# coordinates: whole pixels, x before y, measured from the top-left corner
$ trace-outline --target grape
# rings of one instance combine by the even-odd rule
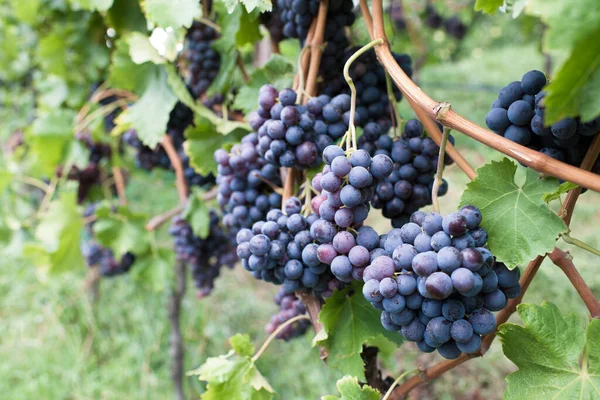
[[[380,293],[386,298],[390,298],[394,297],[397,293],[397,285],[394,279],[388,277],[381,280],[379,285]]]
[[[483,282],[481,290],[482,293],[489,293],[497,289],[498,285],[498,279],[497,275],[494,271],[490,271],[484,276],[483,277]]]
[[[387,311],[383,311],[381,314],[380,319],[382,325],[386,330],[394,332],[398,331],[401,327],[395,323],[392,318],[392,314],[391,313]]]
[[[266,334],[272,334],[280,325],[293,318],[300,315],[305,315],[307,311],[305,306],[294,294],[286,293],[284,289],[280,289],[275,296],[275,302],[279,307],[279,311],[271,317],[271,319],[265,327]],[[276,338],[284,340],[290,340],[295,337],[302,336],[308,329],[311,325],[309,320],[304,319],[288,325],[281,331],[277,334]]]
[[[529,125],[532,118],[534,114],[532,106],[527,102],[523,100],[517,100],[509,106],[507,114],[509,121],[513,124],[522,126]]]
[[[577,131],[577,121],[572,118],[566,118],[551,125],[550,129],[551,129],[552,134],[556,137],[560,139],[568,139],[575,135]]]
[[[337,233],[333,239],[333,246],[338,254],[348,254],[351,249],[356,245],[354,236],[350,232],[342,231]]]
[[[340,255],[340,256],[335,257],[331,263],[331,271],[339,280],[344,281],[350,277],[352,273],[352,265],[349,260],[347,256]]]
[[[454,341],[458,343],[468,343],[471,339],[473,335],[473,329],[471,324],[467,320],[463,319],[459,319],[452,323],[451,330],[451,336]]]
[[[442,315],[448,320],[454,322],[460,320],[464,317],[465,313],[465,308],[462,302],[458,300],[454,299],[449,299],[444,302],[442,309]]]
[[[461,235],[467,231],[467,222],[466,218],[462,215],[458,213],[452,213],[444,217],[442,223],[443,229],[446,233],[450,235],[455,236]]]
[[[333,173],[339,177],[344,177],[349,174],[350,170],[352,169],[352,165],[349,159],[345,156],[337,156],[331,163],[331,169]]]
[[[409,244],[413,244],[415,239],[422,231],[420,226],[414,223],[410,223],[403,225],[400,232],[403,242]]]
[[[373,181],[373,177],[365,167],[359,166],[355,166],[350,170],[348,178],[350,185],[351,185],[357,188],[364,188],[372,185]]]
[[[443,219],[441,215],[437,213],[433,212],[426,215],[422,222],[421,227],[423,228],[424,232],[431,236],[438,232],[442,230],[442,223]]]
[[[498,100],[500,101],[501,107],[506,109],[514,102],[521,99],[524,93],[521,87],[521,83],[518,81],[514,81],[509,84],[499,91]]]
[[[400,295],[401,294],[396,294],[395,296],[389,297],[383,299],[382,303],[384,310],[385,310],[391,313],[397,313],[401,312],[404,308],[406,304],[404,296]],[[381,289],[381,283],[380,286]],[[390,278],[385,278],[388,279]]]
[[[186,35],[185,46],[186,50],[185,57],[188,63],[189,77],[186,83],[191,89],[192,94],[196,98],[200,98],[208,88],[217,75],[220,67],[220,55],[212,47],[213,42],[217,39],[219,35],[215,29],[199,21],[194,21]]]
[[[470,314],[469,319],[473,327],[474,334],[483,335],[493,332],[496,327],[496,320],[493,314],[488,310],[484,308],[480,308],[475,310]]]
[[[474,283],[473,287],[469,290],[460,293],[463,295],[467,297],[472,297],[477,295],[481,290],[483,283],[483,281],[481,277],[478,273],[475,273],[474,275],[473,273]]]
[[[508,117],[508,113],[506,109],[502,108],[492,108],[488,113],[485,120],[487,126],[493,131],[497,133],[502,134],[511,123]]]
[[[511,287],[505,288],[502,289],[507,299],[512,299],[516,298],[520,295],[521,291],[521,289],[520,285],[519,285]]]
[[[393,322],[398,325],[402,326],[407,325],[414,319],[415,315],[415,314],[413,310],[408,308],[404,308],[403,310],[398,313],[394,313],[390,314],[390,316]]]
[[[391,173],[393,169],[393,162],[390,157],[382,154],[379,154],[372,158],[371,165],[371,172],[374,178],[381,180],[387,178]]]
[[[364,247],[369,251],[374,249],[379,243],[379,236],[373,228],[365,226],[359,229],[356,241],[357,244]]]
[[[434,342],[442,344],[447,342],[451,337],[450,331],[451,331],[452,322],[448,321],[443,317],[435,317],[427,324],[426,330],[429,336]]]
[[[435,272],[428,276],[425,283],[427,292],[435,299],[444,299],[448,297],[452,292],[452,281],[450,277],[446,274],[442,272]]]
[[[482,215],[480,211],[476,206],[468,205],[461,208],[458,213],[464,217],[467,223],[467,228],[470,230],[474,229],[479,226],[482,220]]]
[[[423,340],[423,336],[425,331],[425,325],[421,323],[418,319],[413,319],[408,325],[402,326],[401,331],[402,335],[409,341],[417,342]]]
[[[435,351],[437,349],[434,347],[432,347],[428,345],[425,341],[426,340],[422,340],[417,342],[417,347],[418,345],[419,350],[425,353],[430,353]]]
[[[435,272],[438,266],[437,261],[436,253],[432,251],[429,251],[424,253],[420,253],[415,256],[412,261],[412,268],[418,275],[423,276],[428,276]]]
[[[454,247],[445,247],[439,250],[436,257],[437,264],[440,270],[447,273],[451,273],[455,270],[461,267],[463,261],[462,254],[459,250]]]
[[[535,95],[540,92],[545,85],[547,81],[545,75],[541,72],[536,70],[532,70],[524,74],[521,81],[521,87],[524,92],[530,95]]]
[[[333,260],[337,255],[337,253],[334,248],[332,244],[320,244],[317,251],[318,259],[322,262],[326,264],[330,265]]]
[[[380,281],[386,277],[389,277],[393,275],[395,270],[393,262],[389,257],[385,256],[377,256],[371,263],[367,268],[373,276],[376,279]]]
[[[457,346],[459,350],[467,354],[470,354],[475,353],[480,349],[481,343],[481,337],[475,334],[471,336],[471,337],[468,341],[464,342],[456,342],[456,346]]]
[[[463,292],[467,292],[473,288],[475,284],[475,278],[473,273],[469,270],[465,268],[458,268],[451,273],[451,278],[453,285],[458,291]]]
[[[379,290],[379,281],[375,279],[371,279],[364,283],[366,284],[363,287],[363,294],[366,299],[371,302],[377,301],[381,301],[383,298]]]
[[[424,299],[422,305],[422,312],[428,317],[432,318],[437,317],[442,315],[442,306],[443,302],[439,300],[433,299]]]
[[[504,308],[507,303],[507,299],[504,293],[500,289],[496,289],[484,295],[484,307],[491,311],[498,311]]]
[[[414,248],[419,252],[424,252],[428,251],[433,250],[432,246],[431,245],[431,238],[427,233],[423,232],[418,235],[417,236],[414,241]]]
[[[519,282],[519,272],[518,268],[511,271],[502,263],[497,262],[494,267],[494,271],[496,272],[498,279],[498,286],[502,288],[511,287],[516,286]]]
[[[439,354],[443,357],[447,359],[455,359],[459,357],[461,353],[455,342],[451,341],[445,343],[440,347],[438,349]]]
[[[423,301],[423,297],[417,292],[412,293],[412,294],[405,297],[406,303],[406,307],[413,310],[417,310],[421,308]]]
[[[370,258],[369,251],[365,247],[361,246],[355,246],[348,252],[348,257],[352,265],[356,267],[365,267],[369,264]]]
[[[462,266],[472,271],[477,271],[483,264],[483,256],[479,250],[472,248],[466,248],[461,251],[462,260]]]
[[[416,279],[413,275],[407,274],[402,274],[397,276],[396,281],[398,288],[398,292],[402,295],[407,296],[415,292],[417,285]]]

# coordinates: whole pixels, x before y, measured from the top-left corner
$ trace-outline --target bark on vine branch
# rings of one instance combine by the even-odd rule
[[[316,87],[321,58],[323,51],[324,35],[328,9],[328,0],[322,0],[320,3],[316,23],[315,32],[310,44],[310,62],[307,75],[306,88],[306,93],[310,96],[314,96],[316,93]]]
[[[176,177],[176,184],[180,202],[181,204],[185,204],[187,202],[188,192],[188,186],[185,178],[183,166],[182,162],[174,147],[172,140],[168,134],[165,134],[162,139],[161,143],[167,154],[172,166],[175,171]]]
[[[184,211],[187,205],[187,201],[186,203],[181,203],[176,207],[161,214],[155,216],[151,219],[148,222],[145,226],[145,229],[150,232],[154,231],[175,216],[179,214]],[[216,186],[209,191],[205,193],[202,197],[202,201],[209,201],[215,199],[218,193],[218,187]]]

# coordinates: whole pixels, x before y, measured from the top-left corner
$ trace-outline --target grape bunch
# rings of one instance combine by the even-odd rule
[[[212,48],[212,44],[219,36],[215,29],[199,21],[194,21],[186,35],[185,46],[187,50],[184,55],[188,63],[189,76],[187,80],[187,84],[195,98],[199,98],[204,94],[219,72],[220,64],[220,56],[218,52]]]
[[[259,109],[249,115],[250,126],[257,132],[258,140],[257,151],[267,162],[277,167],[296,167],[302,169],[319,165],[322,161],[320,156],[325,148],[344,135],[348,128],[350,109],[350,96],[343,94],[330,98],[327,94],[312,98],[304,105],[296,105],[297,93],[291,89],[284,89],[279,92],[270,85],[265,85],[259,91]]]
[[[256,147],[259,143],[258,134],[253,132],[245,136],[240,144],[234,145],[229,153],[223,149],[218,149],[214,154],[214,158],[218,165],[218,172],[216,180],[219,192],[216,198],[224,213],[223,223],[227,229],[235,233],[242,228],[250,228],[256,222],[264,220],[269,210],[281,207],[281,195],[273,191],[272,186],[281,186],[281,182],[278,168],[268,163],[258,154]]]
[[[566,118],[555,123],[548,127],[544,123],[544,101],[545,94],[542,90],[548,81],[541,71],[533,70],[524,74],[521,81],[512,82],[500,90],[497,100],[493,102],[492,107],[486,117],[486,125],[494,132],[512,141],[530,148],[563,162],[578,166],[581,162],[594,137],[600,130],[600,117],[585,123],[578,118]]]
[[[353,25],[356,17],[353,11],[354,3],[350,0],[338,0],[329,2],[324,35],[325,46],[322,54],[319,73],[324,82],[328,82],[335,79],[340,76],[343,69],[344,63],[345,53],[350,45],[346,32],[347,28]]]
[[[318,216],[314,214],[305,217],[301,214],[302,208],[302,202],[296,197],[290,197],[284,204],[284,212],[278,209],[272,209],[267,213],[266,220],[256,222],[251,229],[246,228],[239,231],[236,236],[237,248],[237,254],[246,270],[252,273],[255,278],[283,286],[284,293],[291,293],[300,289],[309,289],[318,294],[327,296],[340,285],[332,276],[327,265],[320,260],[317,253],[318,247],[314,240],[320,240],[320,232],[317,224]]]
[[[510,270],[502,263],[496,262],[491,252],[485,248],[487,233],[480,225],[482,218],[481,212],[474,206],[468,205],[444,217],[434,212],[428,214],[418,211],[413,214],[410,222],[380,237],[373,231],[362,227],[357,237],[357,243],[370,253],[370,264],[363,270],[363,295],[374,307],[382,311],[381,322],[385,329],[400,332],[407,340],[416,342],[421,351],[430,352],[437,350],[444,358],[455,359],[463,352],[469,354],[479,351],[482,336],[493,332],[497,326],[493,312],[505,308],[508,299],[515,298],[520,294],[519,269]]]
[[[278,312],[272,316],[270,320],[265,327],[266,334],[272,334],[280,325],[297,316],[304,315],[308,312],[303,302],[292,293],[287,293],[281,288],[275,296],[275,302],[280,308]],[[302,319],[285,327],[281,332],[276,335],[276,338],[288,341],[292,339],[303,335],[311,325],[309,320],[306,319]]]
[[[443,26],[445,31],[451,36],[459,40],[463,39],[467,32],[467,27],[458,16],[454,16],[444,19],[430,3],[425,9],[425,19],[424,21],[425,25],[433,29],[438,29]]]
[[[330,265],[331,271],[339,281],[349,282],[356,278],[357,269],[364,268],[369,260],[368,254],[357,252],[355,236],[348,229],[355,230],[361,227],[369,212],[369,202],[373,194],[375,185],[389,176],[393,168],[392,160],[388,156],[380,154],[372,157],[364,150],[355,150],[348,158],[339,146],[331,145],[324,150],[323,157],[326,163],[322,172],[316,175],[313,180],[313,188],[322,193],[311,200],[312,210],[320,217],[311,225],[311,234],[319,244],[315,247],[318,259],[325,264]]]
[[[399,228],[408,221],[411,214],[424,206],[432,204],[431,195],[438,162],[439,148],[431,138],[423,137],[423,127],[419,120],[408,120],[401,138],[393,139],[384,133],[379,125],[374,123],[368,123],[364,128],[363,135],[359,140],[359,146],[371,154],[383,154],[390,157],[393,162],[393,170],[387,179],[378,183],[371,204],[374,208],[382,209],[384,217],[391,219],[393,227]],[[438,195],[442,196],[449,190],[445,179],[439,188]],[[453,163],[450,157],[445,157],[445,164]]]
[[[210,226],[208,235],[204,239],[195,235],[189,223],[181,217],[174,217],[169,232],[174,239],[174,245],[177,259],[188,264],[198,292],[198,297],[204,297],[210,294],[214,286],[214,281],[218,277],[223,266],[233,268],[237,260],[232,238],[224,231],[220,225],[218,216],[214,210],[210,210]]]
[[[284,25],[283,28],[283,34],[288,38],[299,38],[302,42],[306,39],[310,26],[315,15],[317,14],[319,6],[319,0],[277,0],[277,6],[281,16],[281,20]]]
[[[156,151],[144,145],[139,138],[135,130],[129,130],[123,134],[122,142],[135,150],[135,163],[136,167],[149,171],[157,167],[168,169],[172,166],[168,157],[168,156],[162,147],[157,147]]]
[[[269,12],[265,12],[260,14],[260,21],[262,25],[264,25],[269,32],[272,41],[278,43],[285,39],[284,30],[284,23],[282,19],[281,11],[275,2],[271,11]]]
[[[355,84],[357,93],[356,110],[357,117],[361,126],[369,122],[378,122],[386,132],[391,126],[391,113],[384,68],[378,63],[375,52],[371,49],[360,56],[352,63],[349,72]],[[347,83],[338,70],[338,74],[328,82],[324,90],[325,94],[333,95],[340,93],[350,94],[350,90]],[[395,60],[409,77],[412,76],[411,57],[405,54],[394,54]],[[400,101],[402,97],[401,93],[397,87],[393,84],[393,92],[396,100]],[[359,48],[352,48],[346,51],[345,60],[349,59]]]

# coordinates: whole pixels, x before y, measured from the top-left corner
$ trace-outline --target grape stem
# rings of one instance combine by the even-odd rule
[[[180,202],[180,204],[184,204],[187,202],[188,194],[188,186],[185,177],[182,162],[174,147],[171,137],[167,134],[165,134],[162,139],[161,143],[175,171],[176,179],[176,184]]]
[[[600,256],[600,251],[592,246],[587,244],[580,240],[572,237],[567,233],[561,235],[561,238],[567,243],[578,247],[589,252],[598,256]]]
[[[180,204],[174,208],[164,213],[157,215],[150,219],[146,225],[145,224],[145,229],[150,232],[154,231],[175,216],[179,214],[184,211],[187,206],[187,202]],[[206,202],[212,200],[216,198],[218,193],[218,187],[216,186],[210,190],[206,192],[202,195],[202,201]]]
[[[413,370],[408,370],[404,372],[394,381],[385,394],[381,400],[388,400],[395,387],[397,386],[399,382],[409,375],[416,373],[420,372],[419,371],[418,369],[411,369]]]
[[[288,326],[297,321],[311,318],[307,315],[299,315],[288,320],[279,326],[266,340],[261,347],[252,358],[252,362],[256,362],[280,332]]]
[[[444,162],[446,147],[451,129],[452,128],[444,127],[443,131],[442,140],[440,147],[438,159],[437,169],[432,188],[432,199],[433,207],[435,212],[440,213],[439,203],[438,198],[438,194],[439,188],[442,182],[442,178],[444,169]]]
[[[351,103],[349,123],[349,127],[348,131],[350,132],[352,140],[352,149],[356,150],[357,148],[356,129],[354,121],[356,110],[356,99],[357,95],[356,88],[352,79],[349,74],[349,70],[353,62],[364,53],[375,46],[383,43],[383,39],[375,39],[359,49],[347,60],[344,66],[343,73],[344,77],[350,88],[351,92]]]
[[[209,19],[204,17],[199,17],[201,18],[196,18],[197,21],[203,24],[212,28],[218,33],[220,34],[221,32],[221,27],[213,21]]]

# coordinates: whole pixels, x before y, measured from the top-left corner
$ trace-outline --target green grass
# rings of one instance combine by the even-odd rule
[[[86,271],[83,266],[75,272],[43,279],[33,268],[14,257],[2,258],[0,274],[0,392],[5,399],[161,399],[174,398],[169,375],[169,328],[166,316],[167,292],[153,292],[127,276],[101,280],[99,301],[91,302],[84,284]],[[190,370],[200,365],[206,358],[228,351],[227,337],[239,332],[248,333],[258,346],[267,337],[262,328],[276,309],[272,299],[276,288],[253,279],[240,268],[224,272],[211,296],[202,300],[195,299],[191,283],[183,307],[183,329],[186,345],[185,369]],[[472,52],[479,45],[471,39],[461,61],[430,66],[421,71],[422,88],[436,100],[451,102],[455,110],[481,125],[496,92],[481,85],[502,86],[530,69],[541,67],[542,58],[533,45],[509,44],[480,52]],[[331,370],[319,359],[317,350],[310,346],[312,335],[288,343],[275,341],[257,364],[283,399],[317,399],[321,395],[334,392],[339,373]],[[504,376],[514,369],[496,342],[484,359],[473,360],[415,392],[415,398],[428,399],[479,398],[500,399],[505,386]],[[525,298],[526,302],[538,303],[551,299],[562,311],[588,315],[585,307],[560,270],[549,262],[545,262]],[[157,213],[176,203],[175,189],[163,173],[146,176],[128,195],[132,203],[143,205],[149,213]],[[596,247],[600,246],[597,230],[590,222],[600,220],[599,194],[587,192],[578,204],[572,225],[573,235]],[[420,365],[426,366],[440,360],[440,356],[420,354],[412,343],[398,350],[394,363],[386,372],[394,376]],[[596,294],[600,294],[600,276],[597,272],[597,257],[578,249],[560,243],[561,248],[571,249],[575,263],[586,281]],[[475,167],[501,156],[461,134],[455,133],[458,147]],[[450,191],[441,201],[442,212],[447,213],[455,209],[467,179],[454,165],[444,173],[450,184]],[[187,377],[186,389],[190,398],[198,398],[204,387],[193,377]],[[375,215],[370,220],[381,233],[390,228],[389,222]],[[164,230],[157,238],[168,243]],[[411,116],[403,101],[403,115]],[[511,321],[519,323],[518,317],[514,316]]]

